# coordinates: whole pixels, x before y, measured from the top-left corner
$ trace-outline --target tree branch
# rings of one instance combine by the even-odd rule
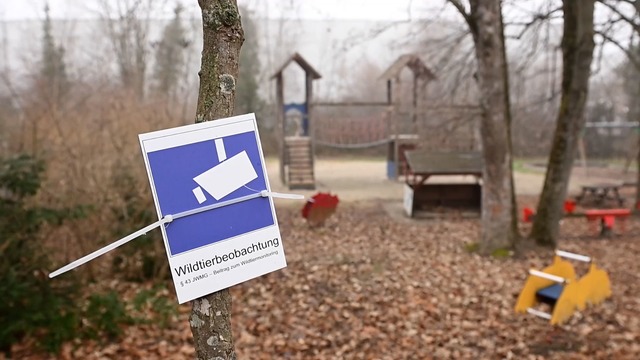
[[[623,51],[629,60],[629,61],[633,63],[634,67],[640,70],[640,61],[637,57],[631,50],[631,49],[625,46],[610,36],[605,32],[597,30],[596,29],[594,33],[602,37],[606,41],[612,44],[617,47],[622,51]]]
[[[552,15],[562,10],[562,7],[557,8],[553,9],[546,13],[539,13],[535,14],[531,20],[527,22],[519,23],[509,23],[505,25],[522,26],[524,27],[519,34],[515,36],[515,39],[520,40],[529,29],[534,25],[541,22],[553,19]]]
[[[470,14],[466,12],[466,10],[464,6],[460,0],[448,0],[448,1],[463,17],[465,21],[469,27],[472,31],[473,32],[475,32],[475,23],[472,18]]]
[[[606,7],[621,18],[623,20],[629,24],[636,33],[640,34],[640,24],[635,21],[640,13],[640,0],[637,0],[632,4],[636,10],[636,15],[632,18],[625,15],[619,8],[614,5],[609,3],[604,0],[599,0],[597,1]],[[619,2],[624,2],[623,0],[619,0]]]

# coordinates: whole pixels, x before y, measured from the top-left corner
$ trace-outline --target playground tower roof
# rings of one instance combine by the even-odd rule
[[[405,66],[411,70],[416,78],[428,81],[437,79],[435,75],[417,55],[413,54],[406,54],[399,57],[380,77],[380,79],[387,80],[392,80],[398,77],[398,76]]]
[[[292,61],[297,63],[307,74],[311,75],[312,79],[315,80],[321,78],[320,73],[311,66],[300,54],[296,52],[287,59],[283,64],[271,77],[271,79],[277,78],[281,75],[284,70]]]

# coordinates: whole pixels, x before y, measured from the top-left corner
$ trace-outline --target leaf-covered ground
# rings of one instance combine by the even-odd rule
[[[232,291],[234,301],[232,318],[237,351],[240,359],[594,359],[636,359],[640,357],[640,220],[631,218],[624,233],[608,238],[600,238],[593,233],[584,218],[567,219],[562,222],[561,248],[595,257],[598,265],[609,272],[614,296],[604,303],[577,314],[564,326],[552,327],[543,319],[514,313],[513,308],[529,268],[542,268],[551,262],[551,253],[533,249],[520,256],[501,259],[482,257],[468,251],[468,245],[478,239],[479,220],[452,215],[432,219],[410,220],[403,217],[399,204],[369,201],[341,204],[337,213],[323,227],[311,229],[301,218],[297,207],[279,207],[278,212],[289,268],[234,287]],[[185,305],[171,324],[164,328],[154,325],[128,326],[121,341],[107,343],[90,342],[66,344],[58,359],[192,359],[194,354],[188,322],[189,306]],[[30,355],[27,343],[16,346],[17,358],[42,359],[42,355]],[[126,288],[124,294],[136,293],[134,288]]]

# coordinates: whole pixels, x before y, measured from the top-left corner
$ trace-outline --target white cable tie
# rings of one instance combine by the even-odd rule
[[[285,199],[300,200],[304,200],[305,196],[304,195],[296,194],[289,194],[285,193],[271,192],[266,190],[262,190],[260,193],[261,196],[264,197],[280,198]]]
[[[254,193],[248,195],[225,201],[218,202],[214,204],[193,209],[174,214],[172,215],[172,219],[177,219],[188,216],[207,211],[226,206],[242,202],[260,197],[262,193]]]
[[[49,278],[52,278],[71,270],[84,264],[138,237],[144,235],[148,232],[166,223],[173,221],[173,216],[168,215],[161,219],[123,238],[112,243],[89,254],[72,262],[49,274]]]
[[[272,197],[288,199],[304,199],[304,195],[270,192],[264,189],[263,191],[229,200],[220,202],[210,205],[174,214],[165,215],[162,219],[139,230],[131,234],[70,263],[63,267],[49,274],[49,279],[76,268],[140,236],[144,235],[155,228],[171,222],[176,219],[230,205],[260,197]]]

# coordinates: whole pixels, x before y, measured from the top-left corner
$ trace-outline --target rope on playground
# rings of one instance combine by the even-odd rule
[[[326,142],[319,140],[315,140],[315,143],[319,145],[329,147],[341,149],[361,149],[374,147],[386,144],[392,141],[391,139],[383,139],[375,141],[366,143],[352,144],[341,144]]]

